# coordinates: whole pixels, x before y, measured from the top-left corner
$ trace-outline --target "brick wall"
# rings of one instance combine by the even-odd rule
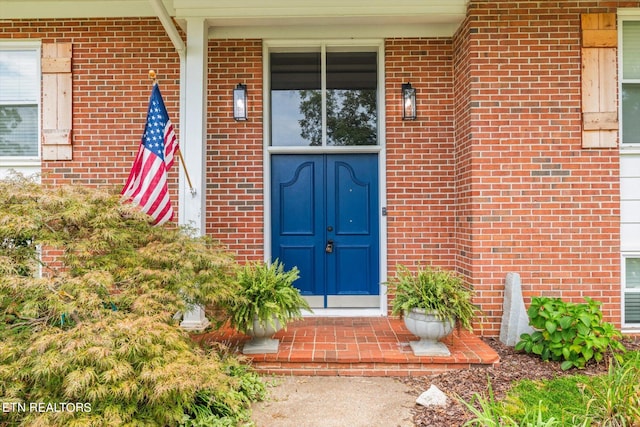
[[[479,292],[477,300],[485,310],[484,335],[498,334],[506,272],[520,272],[526,298],[542,293],[578,300],[587,295],[605,303],[603,308],[608,320],[620,318],[619,199],[619,153],[617,149],[581,149],[580,100],[580,13],[615,12],[616,6],[640,7],[640,2],[568,1],[495,1],[470,1],[468,17],[452,39],[390,39],[385,42],[386,131],[388,234],[388,268],[392,275],[396,264],[432,264],[459,270]],[[44,183],[123,186],[141,137],[150,89],[148,68],[157,69],[163,95],[173,122],[178,125],[179,58],[159,22],[154,19],[102,19],[90,20],[0,21],[0,39],[40,39],[44,42],[73,42],[74,160],[43,163]],[[262,44],[260,40],[210,40],[209,44],[207,125],[206,192],[207,234],[224,241],[242,260],[262,258],[264,241],[262,82]],[[418,91],[418,120],[400,120],[400,84],[410,82]],[[231,107],[232,88],[238,83],[247,83],[249,95],[249,121],[234,122]],[[170,173],[171,193],[177,197],[177,168]]]
[[[262,80],[262,42],[258,40],[211,40],[209,44],[208,63],[207,157],[206,162],[207,185],[206,196],[207,234],[223,242],[236,254],[239,261],[263,258],[264,237],[263,169]],[[233,119],[232,100],[232,90],[239,83],[246,83],[248,96],[248,120],[237,122]]]
[[[472,77],[470,39],[469,35],[472,30],[469,26],[470,19],[466,19],[460,27],[453,39],[453,77],[454,81],[455,135],[454,156],[455,172],[455,233],[454,240],[456,247],[456,260],[455,269],[460,274],[470,283],[472,282],[474,263],[472,257],[472,230],[468,219],[472,214],[473,204],[472,185],[474,177],[472,173],[472,137],[470,129],[471,123],[471,89]]]
[[[454,219],[453,215],[455,198],[454,175],[454,125],[452,59],[452,44],[450,39],[388,39],[385,44],[386,131],[388,234],[388,262],[389,274],[393,274],[398,263],[412,268],[419,264],[440,266],[450,268],[454,266],[456,251],[454,239]],[[416,89],[417,105],[417,120],[403,122],[401,110],[401,84],[408,82]]]
[[[45,185],[73,184],[116,187],[119,191],[124,184],[138,148],[144,127],[151,85],[148,75],[149,68],[157,71],[161,90],[172,122],[177,125],[179,121],[179,58],[159,21],[151,18],[147,19],[121,19],[0,21],[0,39],[27,40],[40,40],[44,43],[72,42],[73,48],[72,68],[73,80],[73,160],[42,162],[42,180]],[[177,167],[170,172],[170,191],[177,204]]]
[[[537,2],[477,1],[471,3],[466,27],[456,35],[456,46],[469,46],[467,56],[471,74],[469,97],[459,107],[469,106],[470,147],[467,151],[466,135],[458,135],[458,150],[470,158],[472,178],[468,186],[459,180],[461,200],[471,200],[471,214],[458,217],[458,230],[470,230],[472,274],[471,281],[482,297],[478,298],[487,316],[483,334],[496,335],[499,327],[505,274],[511,271],[521,273],[525,297],[543,294],[581,301],[584,295],[604,302],[603,311],[608,320],[618,320],[620,312],[619,203],[619,154],[617,149],[581,149],[580,38],[580,13],[616,12],[604,6],[619,6],[618,2],[589,2],[543,1]],[[625,2],[626,6],[638,6],[637,2]]]

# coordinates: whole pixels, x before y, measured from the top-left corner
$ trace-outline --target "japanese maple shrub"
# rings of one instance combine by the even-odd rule
[[[582,368],[590,361],[600,362],[608,352],[615,357],[626,350],[620,341],[622,335],[612,324],[603,321],[599,303],[587,297],[585,303],[576,303],[566,302],[559,298],[537,297],[532,299],[531,305],[528,310],[529,323],[536,331],[530,334],[526,333],[521,335],[521,339],[516,345],[515,349],[539,355],[545,360],[561,361],[561,369],[566,370],[574,367]]]
[[[0,399],[5,409],[0,424],[14,425],[71,426],[143,425],[149,426],[208,425],[239,425],[248,421],[249,403],[263,395],[264,388],[258,377],[226,351],[200,348],[179,325],[174,315],[189,309],[193,304],[215,305],[232,297],[236,292],[233,259],[221,245],[207,238],[193,238],[176,226],[153,227],[146,216],[121,201],[117,194],[80,187],[43,188],[35,182],[18,177],[0,181]]]

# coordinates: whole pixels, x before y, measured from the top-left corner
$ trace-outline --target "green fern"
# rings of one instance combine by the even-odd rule
[[[231,325],[245,334],[253,325],[254,319],[258,319],[261,324],[275,326],[276,321],[284,327],[291,321],[302,317],[302,310],[312,311],[307,302],[293,284],[299,277],[299,270],[295,267],[287,271],[284,270],[284,265],[277,260],[272,263],[250,262],[238,268],[236,277],[240,290],[240,296],[230,300],[226,306],[230,319]]]
[[[405,266],[399,264],[396,276],[389,281],[390,293],[394,294],[392,305],[392,315],[400,315],[412,309],[422,309],[434,313],[440,320],[456,319],[460,326],[471,331],[473,318],[479,313],[479,309],[472,303],[473,293],[460,277],[449,271],[430,268],[420,268],[414,273]]]

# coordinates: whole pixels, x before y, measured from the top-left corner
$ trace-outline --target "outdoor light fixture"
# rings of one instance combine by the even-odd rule
[[[238,84],[233,91],[233,103],[234,119],[237,121],[247,121],[247,90],[246,85],[242,84]]]
[[[402,109],[402,116],[403,120],[415,120],[417,116],[416,111],[416,90],[412,87],[410,83],[405,83],[407,84],[402,84],[402,100],[403,104]]]

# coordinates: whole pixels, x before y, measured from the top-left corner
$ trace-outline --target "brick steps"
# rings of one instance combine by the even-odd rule
[[[417,338],[407,331],[401,319],[382,317],[352,317],[348,318],[334,317],[309,317],[289,325],[286,331],[279,331],[275,337],[280,340],[279,351],[273,354],[247,355],[256,369],[263,374],[330,376],[413,376],[437,374],[443,371],[481,366],[489,367],[499,363],[499,357],[495,351],[472,333],[457,330],[443,341],[449,348],[451,355],[447,357],[414,356],[408,343]],[[239,352],[247,337],[229,329],[225,329],[204,335],[201,339],[224,342]]]

